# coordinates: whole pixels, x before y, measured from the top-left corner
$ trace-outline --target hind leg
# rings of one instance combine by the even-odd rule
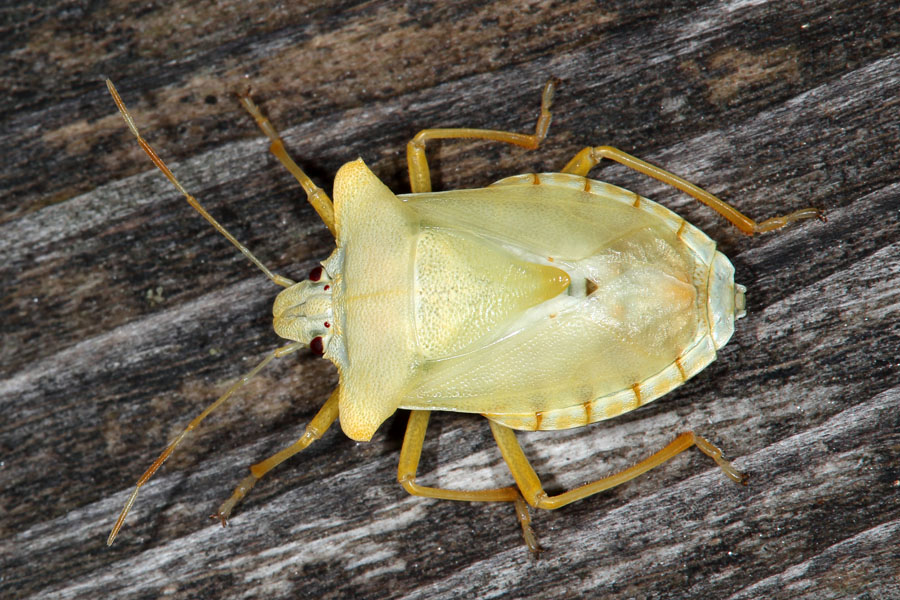
[[[562,172],[584,176],[604,158],[610,159],[648,176],[658,180],[684,192],[712,208],[728,220],[743,233],[750,235],[779,229],[792,222],[815,217],[825,222],[824,212],[815,208],[806,208],[781,216],[770,218],[759,223],[743,214],[734,207],[694,184],[657,166],[637,158],[610,146],[586,147],[573,157],[565,167]]]

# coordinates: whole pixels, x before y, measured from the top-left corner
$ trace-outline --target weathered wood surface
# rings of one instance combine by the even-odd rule
[[[3,9],[0,117],[0,269],[3,287],[0,404],[0,596],[55,598],[533,597],[678,598],[900,598],[900,183],[900,19],[895,2],[582,3],[241,3],[225,0],[215,3],[10,3]],[[137,477],[180,426],[278,342],[270,327],[270,304],[277,290],[190,210],[140,152],[113,107],[101,79],[112,76],[146,134],[191,191],[273,269],[299,278],[330,252],[331,239],[230,93],[249,82],[299,162],[326,188],[341,163],[361,155],[394,190],[408,190],[403,145],[422,126],[471,126],[531,130],[542,84],[551,75],[562,78],[549,139],[536,153],[468,141],[433,145],[436,189],[478,186],[517,172],[557,169],[585,144],[609,143],[668,167],[762,218],[813,204],[828,209],[829,223],[805,222],[783,232],[748,240],[693,200],[610,165],[592,173],[667,204],[717,238],[748,290],[748,314],[717,362],[674,394],[611,422],[566,432],[519,436],[550,490],[562,489],[636,462],[683,430],[694,429],[716,440],[752,478],[746,489],[728,482],[700,453],[689,453],[636,481],[555,512],[534,513],[534,527],[547,551],[537,561],[526,553],[511,508],[409,498],[394,479],[405,414],[392,419],[368,444],[353,444],[336,430],[259,484],[225,530],[206,519],[253,462],[292,442],[336,382],[327,362],[302,352],[264,373],[226,410],[210,418],[145,489],[114,547],[105,547],[106,534]],[[423,481],[449,486],[484,486],[509,480],[485,423],[477,417],[442,415],[434,419],[422,467]]]

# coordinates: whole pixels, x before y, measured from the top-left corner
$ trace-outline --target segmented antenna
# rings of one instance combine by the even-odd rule
[[[138,495],[139,490],[153,475],[168,458],[181,441],[211,413],[225,402],[254,376],[273,360],[306,346],[300,342],[294,342],[275,350],[236,382],[229,387],[227,391],[192,420],[185,428],[166,448],[139,479],[134,490],[124,506],[107,540],[107,545],[112,545]],[[189,194],[149,144],[142,138],[130,114],[112,82],[107,78],[106,84],[121,114],[140,145],[156,166],[185,197],[188,203],[221,234],[262,271],[273,282],[284,287],[288,287],[296,283],[289,279],[273,273],[207,212],[193,196]]]
[[[273,282],[284,287],[291,287],[295,282],[285,277],[273,273],[242,244],[208,213],[205,209],[180,183],[171,171],[159,157],[155,151],[143,138],[139,132],[131,116],[111,80],[107,79],[106,84],[118,108],[130,130],[135,136],[139,144],[155,165],[184,196],[188,203],[221,234],[262,271]]]

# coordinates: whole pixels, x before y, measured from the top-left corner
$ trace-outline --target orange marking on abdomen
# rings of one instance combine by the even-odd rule
[[[676,367],[677,367],[679,371],[683,381],[687,381],[687,378],[686,373],[683,367],[680,357],[677,357],[675,360]]]
[[[631,388],[636,398],[637,406],[641,406],[642,402],[640,388],[640,383],[636,383],[631,386]]]

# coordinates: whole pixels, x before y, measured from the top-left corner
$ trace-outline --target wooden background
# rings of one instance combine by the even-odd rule
[[[0,400],[0,596],[55,598],[575,598],[900,598],[900,15],[896,2],[525,2],[85,2],[56,0],[39,4],[12,1],[0,10],[0,271],[3,292]],[[748,314],[716,363],[670,396],[613,421],[571,431],[519,436],[550,490],[560,490],[634,463],[688,428],[708,436],[753,477],[746,489],[729,483],[705,457],[694,451],[631,483],[555,512],[534,513],[534,527],[546,551],[538,560],[527,554],[510,506],[463,504],[409,497],[394,481],[405,414],[396,415],[366,444],[353,443],[336,430],[260,483],[225,530],[206,519],[253,463],[293,441],[336,383],[331,364],[302,351],[257,378],[232,406],[211,417],[144,490],[115,546],[106,548],[106,535],[137,477],[181,426],[279,341],[271,330],[270,304],[277,290],[189,209],[135,145],[101,82],[113,77],[146,135],[183,181],[230,230],[276,271],[298,279],[330,252],[333,242],[232,94],[249,83],[297,159],[326,190],[339,165],[360,155],[394,190],[407,191],[404,143],[423,126],[472,126],[531,131],[542,85],[551,75],[563,78],[547,143],[535,153],[486,143],[446,142],[431,147],[436,189],[476,187],[518,172],[557,170],[584,145],[608,143],[669,168],[761,218],[812,205],[828,210],[829,223],[805,222],[780,233],[745,239],[706,208],[661,185],[608,165],[592,174],[661,201],[710,233],[736,265],[738,281],[748,287]],[[510,480],[483,419],[471,416],[435,417],[422,463],[422,482],[450,486],[485,486]]]

